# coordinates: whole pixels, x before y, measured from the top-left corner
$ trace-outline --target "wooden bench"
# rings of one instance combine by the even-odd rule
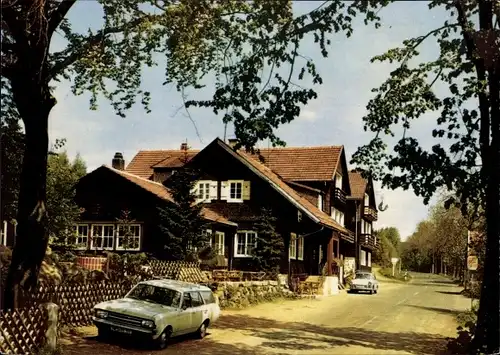
[[[319,276],[308,276],[305,280],[300,283],[300,285],[299,289],[302,293],[306,293],[312,295],[318,295],[323,285],[323,283]]]

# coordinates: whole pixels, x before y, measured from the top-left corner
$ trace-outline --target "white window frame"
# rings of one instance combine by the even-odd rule
[[[368,193],[365,193],[364,196],[364,206],[367,207],[369,206],[369,197]]]
[[[334,207],[332,207],[331,210],[331,218],[344,227],[345,217],[344,213]]]
[[[210,245],[216,254],[216,255],[220,255],[224,256],[225,254],[225,234],[224,232],[216,231],[215,233],[211,235],[210,241]]]
[[[289,252],[289,259],[296,259],[297,257],[297,234],[295,233],[290,233]]]
[[[304,260],[304,237],[299,236],[297,240],[297,260]]]
[[[90,225],[91,245],[91,250],[113,250],[115,242],[116,233],[116,229],[115,224],[105,223],[96,223]],[[105,227],[112,227],[113,229],[113,236],[99,236],[97,237],[102,237],[102,242],[104,242],[104,238],[111,239],[112,241],[112,246],[110,247],[105,247],[105,248],[101,246],[100,247],[96,247],[95,242],[94,230],[94,226],[102,226],[103,234],[104,232]]]
[[[228,192],[227,201],[230,202],[243,202],[243,190],[244,180],[228,180]],[[231,185],[234,184],[240,184],[241,187],[240,192],[240,197],[238,198],[232,198],[231,195]]]
[[[340,189],[341,191],[342,189],[342,175],[338,173],[336,173],[335,176],[335,187]]]
[[[362,266],[366,266],[366,251],[364,250],[360,250],[360,265]]]
[[[248,240],[249,235],[253,234],[255,239],[254,245],[253,247],[254,249],[257,245],[257,232],[250,230],[238,230],[234,238],[234,256],[237,257],[253,257],[253,254],[249,253],[248,248],[249,247]],[[244,253],[238,253],[238,235],[241,234],[245,234]]]
[[[318,203],[317,205],[318,209],[322,211],[323,209],[323,196],[320,192],[320,194],[318,194]]]
[[[212,181],[208,180],[198,180],[196,184],[196,188],[195,193],[196,191],[196,201],[199,202],[210,202],[211,200],[210,196],[210,192]],[[200,197],[200,191],[204,191],[202,192],[204,193],[202,197]],[[203,189],[200,188],[203,186]]]
[[[75,249],[80,250],[84,250],[88,249],[88,244],[90,232],[90,229],[88,224],[80,223],[79,224],[75,224],[73,227],[76,235],[75,237],[74,244],[76,245]],[[79,227],[86,227],[87,229],[87,233],[86,235],[80,234]],[[81,243],[77,243],[80,238],[86,241]]]
[[[367,252],[367,266],[370,267],[371,267],[371,252]]]
[[[116,240],[116,250],[123,250],[136,251],[141,250],[141,242],[142,228],[141,224],[135,223],[131,224],[117,224],[115,228]],[[121,247],[119,241],[125,237],[120,236],[120,228],[122,227],[138,227],[138,235],[130,236],[129,239],[137,239],[137,248],[127,248]]]

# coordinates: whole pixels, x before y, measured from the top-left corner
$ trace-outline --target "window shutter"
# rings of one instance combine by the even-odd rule
[[[228,181],[222,181],[221,184],[221,194],[220,199],[222,200],[226,200],[228,199],[229,191],[229,185]]]
[[[243,182],[242,191],[242,199],[245,200],[250,200],[250,181],[245,181]]]
[[[197,198],[198,196],[198,191],[199,185],[200,184],[196,183],[191,190],[191,194],[196,196]]]
[[[212,200],[217,200],[217,188],[218,184],[217,181],[210,181],[209,199]]]

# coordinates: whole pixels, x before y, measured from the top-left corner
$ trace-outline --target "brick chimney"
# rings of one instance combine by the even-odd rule
[[[123,157],[123,154],[119,152],[116,152],[113,159],[112,160],[112,167],[115,169],[120,170],[124,170],[125,168],[125,161]]]
[[[182,144],[181,142],[180,150],[183,151],[187,151],[189,148],[187,142],[183,142]]]

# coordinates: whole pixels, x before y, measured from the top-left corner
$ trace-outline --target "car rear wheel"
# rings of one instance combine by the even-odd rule
[[[167,327],[158,338],[157,341],[157,347],[160,349],[165,349],[167,346],[171,337],[172,333],[172,329],[169,327]]]
[[[208,322],[206,320],[205,322],[201,324],[196,334],[199,339],[203,339],[206,335],[207,330],[208,326]]]

